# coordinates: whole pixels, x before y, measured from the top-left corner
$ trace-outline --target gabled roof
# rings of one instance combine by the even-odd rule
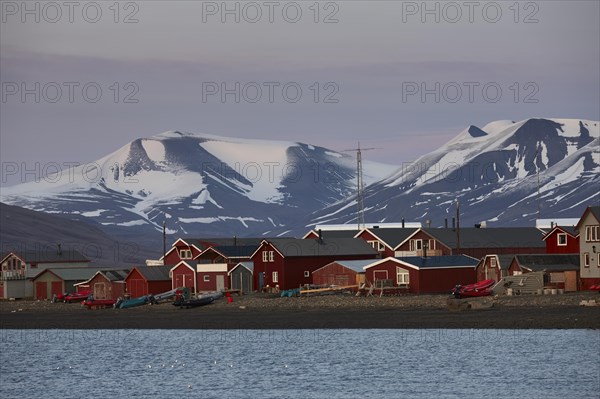
[[[519,266],[534,271],[544,271],[542,270],[553,271],[579,270],[580,266],[580,259],[579,254],[534,254],[530,255],[516,255],[515,258]]]
[[[418,228],[386,228],[382,229],[378,228],[370,228],[360,231],[367,231],[384,243],[393,250],[394,249],[412,235],[420,229]]]
[[[558,231],[564,233],[566,233],[570,235],[574,238],[576,238],[579,234],[575,227],[573,226],[556,226],[553,228],[544,235],[543,239],[544,241],[550,236],[556,232]]]
[[[258,245],[229,246],[225,246],[210,247],[204,250],[198,257],[202,256],[204,253],[212,251],[216,252],[225,258],[249,258],[254,252],[257,249]]]
[[[171,272],[178,267],[183,264],[184,265],[191,270],[195,272],[196,272],[198,263],[197,261],[189,260],[182,260],[175,265],[170,267],[170,272]]]
[[[577,225],[575,226],[577,230],[580,230],[580,226],[589,213],[591,213],[600,224],[600,206],[591,206],[593,207],[588,207],[584,212]]]
[[[89,279],[96,274],[99,269],[92,267],[80,267],[76,268],[49,268],[42,271],[33,278],[36,279],[45,273],[50,273],[61,279],[65,281],[84,281]]]
[[[460,228],[460,248],[482,248],[541,247],[545,247],[543,240],[543,232],[535,227],[484,228],[471,228]],[[439,241],[452,248],[458,248],[457,234],[456,230],[451,228],[423,228],[425,232]]]
[[[249,262],[240,262],[228,272],[228,275],[231,275],[232,272],[239,267],[243,267],[250,271],[252,274],[254,271],[254,263],[251,261],[247,261]]]
[[[423,269],[465,267],[476,267],[479,261],[478,259],[464,255],[454,255],[448,256],[419,257],[400,257],[396,259],[405,264],[411,265],[419,269]]]
[[[106,269],[102,270],[99,270],[92,276],[87,280],[73,285],[83,285],[90,282],[92,280],[99,274],[103,276],[108,280],[112,282],[123,282],[129,273],[131,269]]]
[[[323,238],[352,238],[356,236],[360,231],[355,229],[353,230],[321,230],[321,234]],[[317,230],[311,230],[301,238],[305,239],[312,233],[318,237],[319,234]]]
[[[47,247],[46,249],[38,250],[15,251],[7,252],[2,258],[3,261],[12,254],[29,264],[34,263],[63,263],[86,262],[92,262],[84,256],[78,251],[70,249],[61,250],[60,253],[56,248]]]
[[[369,265],[377,261],[373,259],[368,259],[366,260],[340,260],[332,262],[318,269],[314,273],[324,268],[333,263],[335,263],[354,271],[360,273],[364,272],[364,267]]]
[[[330,256],[367,255],[376,256],[378,253],[365,240],[354,238],[324,238],[323,240],[315,239],[279,239],[264,240],[262,244],[270,244],[276,249],[278,253],[284,257],[307,257]],[[253,257],[260,249],[262,245],[254,252]]]
[[[171,280],[169,273],[171,269],[171,266],[137,266],[129,272],[130,275],[135,269],[144,277],[146,281],[160,281]]]

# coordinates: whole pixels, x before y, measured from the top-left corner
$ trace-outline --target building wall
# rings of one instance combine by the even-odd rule
[[[522,254],[546,254],[546,247],[501,247],[503,248],[495,247],[491,242],[488,247],[472,248],[453,249],[452,254],[455,255],[465,255],[480,259],[481,258],[491,253],[499,255]]]
[[[148,286],[146,281],[139,271],[137,269],[133,269],[130,274],[126,277],[125,282],[125,286],[126,292],[130,294],[132,298],[143,296],[148,294]]]
[[[600,224],[595,218],[591,212],[586,212],[586,216],[580,224],[579,236],[580,248],[580,276],[582,280],[582,289],[586,289],[590,286],[594,284],[592,279],[596,279],[600,282],[600,266],[598,262],[600,255],[600,241],[590,242],[586,241],[586,226],[592,226]],[[590,258],[589,267],[584,266],[584,253],[588,253]],[[594,246],[596,249],[596,253],[594,253]]]
[[[358,273],[354,270],[345,267],[335,262],[333,262],[315,271],[312,276],[313,278],[313,284],[318,285],[337,285],[341,286],[358,284]]]
[[[66,293],[64,281],[50,272],[46,272],[41,275],[37,278],[33,280],[34,288],[35,286],[34,299],[50,299],[56,294]],[[38,288],[40,283],[42,283],[45,285],[45,289],[43,293],[40,293]]]
[[[387,279],[392,280],[393,286],[397,287],[397,267],[409,271],[409,285],[408,289],[410,293],[418,294],[420,291],[420,280],[419,271],[413,268],[388,260],[365,270],[365,278],[367,285],[372,284],[376,284],[376,279]]]
[[[259,289],[268,287],[272,288],[278,285],[281,289],[281,282],[284,281],[284,258],[275,250],[271,244],[263,244],[251,260],[254,262],[254,286]],[[264,251],[274,251],[274,262],[263,262],[262,253]],[[272,272],[278,272],[278,282],[273,283],[272,276]],[[260,287],[260,278],[261,274],[264,275],[263,282],[264,287]]]
[[[195,285],[196,277],[196,273],[185,265],[181,264],[176,268],[172,272],[172,289],[180,287],[186,287],[190,289],[190,292],[195,293],[196,291]]]
[[[362,232],[361,233],[357,238],[360,238],[366,241],[377,241],[384,243],[375,237],[370,231],[366,230]],[[384,250],[380,252],[379,252],[382,258],[389,257],[393,257],[394,255],[394,250],[389,248],[388,246],[385,246]],[[376,251],[379,248],[375,248]]]
[[[98,273],[90,282],[90,289],[95,300],[96,299],[113,299],[115,300],[124,295],[124,289],[125,284],[121,282],[112,282],[108,280],[102,275]]]
[[[546,254],[574,254],[579,253],[579,239],[571,236],[570,234],[566,234],[567,240],[567,245],[561,246],[558,245],[558,234],[564,233],[558,230],[554,230],[554,232],[546,238],[545,242],[546,244]]]
[[[240,266],[233,271],[230,276],[230,287],[233,289],[239,289],[244,294],[250,293],[256,289],[253,285],[254,281],[252,272],[245,268]]]
[[[217,290],[217,280],[218,276],[222,277],[224,285],[223,289],[229,289],[230,285],[230,282],[226,272],[213,272],[199,271],[197,274],[197,288],[199,292],[212,292]],[[208,276],[208,281],[204,281],[204,276]]]
[[[450,293],[453,288],[458,284],[464,285],[476,283],[476,273],[474,267],[465,267],[463,268],[451,268],[445,269],[441,268],[437,269],[426,269],[420,270],[419,275],[420,275],[419,282],[420,286],[419,293]]]
[[[191,260],[197,257],[201,253],[195,247],[191,246],[187,246],[182,244],[180,245],[178,244],[175,251],[173,251],[167,255],[164,261],[164,265],[171,265],[173,266],[177,264],[182,260]],[[190,249],[192,252],[192,259],[181,259],[179,253],[180,255],[180,251],[185,249]]]
[[[495,256],[493,257],[496,261],[496,266],[492,267],[491,262],[492,262],[492,256],[486,256],[478,265],[476,269],[476,277],[477,281],[483,281],[489,279],[493,279],[497,282],[501,280],[502,276],[502,273],[499,261]]]
[[[411,251],[410,242],[411,240],[415,240],[422,239],[424,244],[426,241],[433,240],[435,241],[435,249],[428,248],[427,253],[428,256],[443,256],[452,255],[452,250],[444,245],[440,241],[436,240],[425,232],[420,230],[413,236],[401,245],[395,248],[395,252],[390,256],[423,256],[423,251]]]

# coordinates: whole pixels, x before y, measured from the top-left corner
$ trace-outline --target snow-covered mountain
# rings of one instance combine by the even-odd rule
[[[369,222],[396,222],[403,218],[412,221],[431,222],[433,227],[443,225],[445,219],[455,217],[456,201],[460,204],[461,222],[471,224],[486,220],[499,225],[533,225],[532,221],[538,217],[549,218],[579,217],[587,205],[599,205],[600,198],[600,123],[595,121],[564,119],[529,119],[522,121],[495,121],[482,128],[470,126],[452,140],[436,150],[399,169],[388,177],[367,187],[365,191],[365,220]],[[356,201],[350,198],[316,213],[308,225],[319,223],[351,223],[356,221]]]
[[[116,151],[96,161],[45,178],[38,182],[30,182],[2,189],[2,202],[48,213],[88,217],[101,224],[116,237],[150,235],[158,237],[164,220],[169,233],[179,235],[256,235],[274,231],[283,232],[292,226],[301,225],[312,212],[335,203],[351,195],[356,189],[355,154],[339,153],[323,148],[301,143],[277,141],[239,139],[171,131],[151,137],[134,140]],[[377,182],[397,168],[396,166],[365,162],[365,182]]]

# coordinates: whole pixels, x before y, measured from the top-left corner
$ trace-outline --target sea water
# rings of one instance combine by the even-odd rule
[[[412,330],[324,330],[0,330],[0,398],[329,398],[598,398],[600,390],[600,332],[596,330],[460,330],[432,329]]]

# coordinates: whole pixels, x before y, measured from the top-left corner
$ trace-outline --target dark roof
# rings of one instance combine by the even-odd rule
[[[543,232],[535,227],[511,227],[507,228],[460,228],[460,248],[504,248],[545,247],[545,243],[543,240]],[[451,248],[457,248],[457,232],[451,228],[424,228],[423,230],[439,241]]]
[[[577,270],[580,268],[579,261],[580,263],[579,254],[533,254],[531,255],[516,255],[516,258],[519,265],[533,271],[541,271],[545,270],[550,271]]]
[[[505,254],[501,255],[497,255],[500,266],[500,268],[504,270],[508,270],[509,267],[513,260],[516,255],[514,254]]]
[[[464,266],[475,267],[479,262],[479,260],[465,255],[454,255],[450,256],[436,256],[424,258],[425,257],[398,257],[397,260],[413,265],[421,269],[431,268],[452,267],[466,267]]]
[[[380,260],[378,259],[369,259],[365,260],[349,260],[335,261],[335,263],[352,270],[360,273],[364,272],[364,267]]]
[[[593,214],[598,221],[600,221],[600,206],[589,207],[591,213]]]
[[[392,248],[396,247],[403,242],[410,236],[416,232],[419,228],[371,228],[367,230],[378,237],[382,240]]]
[[[59,252],[57,248],[49,246],[46,248],[33,251],[34,250],[22,251],[13,251],[4,253],[2,259],[3,259],[11,253],[13,253],[22,259],[27,263],[48,263],[89,262],[91,261],[77,251],[72,249],[64,249]]]
[[[229,276],[232,272],[232,271],[239,267],[244,267],[249,270],[253,273],[254,271],[254,262],[250,261],[243,261],[245,262],[240,262],[229,271],[228,274]]]
[[[579,233],[575,226],[553,226],[555,227],[550,230],[548,230],[545,234],[543,238],[545,241],[550,234],[551,233],[558,229],[562,230],[562,231],[567,233],[574,237],[577,237]]]
[[[51,272],[60,278],[65,281],[84,281],[90,279],[100,269],[92,267],[80,267],[76,268],[49,268],[39,273],[35,276],[36,278],[42,274],[46,272]]]
[[[321,230],[321,234],[323,238],[353,238],[360,231],[356,230]],[[312,230],[312,232],[316,234],[318,237],[318,230]]]
[[[225,256],[229,258],[233,258],[240,257],[248,258],[255,252],[259,245],[259,244],[255,245],[249,245],[227,246],[217,246],[213,248]]]
[[[254,249],[258,248],[263,240],[267,238],[263,237],[230,237],[196,238],[184,237],[180,239],[186,242],[191,245],[195,245],[201,249],[205,249],[212,246],[214,247],[233,246],[254,246]]]
[[[135,268],[144,276],[147,281],[159,281],[170,280],[169,272],[172,267],[170,266],[139,266]]]
[[[130,269],[112,269],[110,270],[102,270],[101,272],[111,281],[123,281],[130,271]]]
[[[324,238],[323,240],[315,239],[272,239],[267,241],[275,246],[280,253],[286,257],[302,257],[352,255],[372,255],[374,256],[378,254],[366,241],[356,238]]]

